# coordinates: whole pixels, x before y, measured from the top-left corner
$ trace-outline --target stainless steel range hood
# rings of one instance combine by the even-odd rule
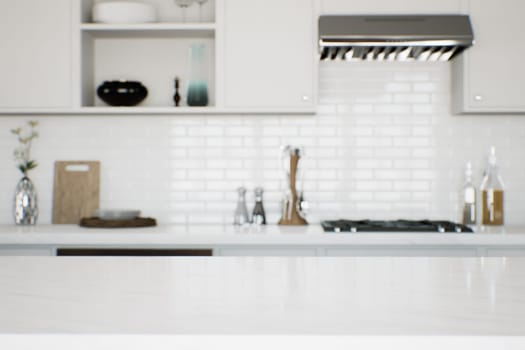
[[[473,44],[474,39],[469,17],[464,15],[395,15],[322,15],[319,19],[319,47],[321,60],[371,60],[404,61],[412,60],[421,61],[448,61],[456,55]]]

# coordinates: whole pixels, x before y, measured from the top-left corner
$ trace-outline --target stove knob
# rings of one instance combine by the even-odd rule
[[[444,233],[445,231],[445,229],[440,225],[437,226],[437,231],[440,233]]]
[[[357,228],[355,227],[351,227],[350,231],[353,233],[356,233],[357,232]]]
[[[340,227],[334,227],[334,232],[338,233],[342,231],[341,230]]]

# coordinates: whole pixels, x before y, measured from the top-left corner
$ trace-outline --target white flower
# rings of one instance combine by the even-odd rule
[[[35,129],[38,124],[38,121],[30,121],[27,123],[29,126],[29,130],[25,131],[22,127],[10,130],[16,136],[20,145],[14,150],[14,157],[18,167],[22,173],[26,176],[28,171],[36,167],[37,165],[36,161],[30,159],[30,153],[33,139],[37,138],[38,134]]]

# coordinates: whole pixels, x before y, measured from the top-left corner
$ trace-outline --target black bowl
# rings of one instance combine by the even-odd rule
[[[112,106],[135,106],[144,100],[148,93],[147,88],[138,81],[104,81],[97,89],[97,94],[103,101]]]

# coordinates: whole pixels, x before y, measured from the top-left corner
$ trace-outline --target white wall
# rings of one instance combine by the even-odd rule
[[[139,208],[147,216],[156,217],[160,223],[230,223],[235,206],[236,188],[241,185],[249,187],[248,203],[250,211],[253,203],[253,188],[259,185],[265,188],[265,205],[270,224],[278,221],[283,180],[278,165],[279,146],[283,144],[303,145],[307,151],[303,164],[306,169],[305,195],[313,207],[309,222],[317,222],[323,218],[426,218],[459,220],[458,191],[461,185],[464,161],[472,160],[475,171],[475,181],[479,184],[488,148],[495,144],[506,185],[506,223],[525,224],[525,163],[521,152],[525,147],[525,116],[453,116],[449,111],[450,64],[446,63],[362,62],[321,62],[319,110],[317,116],[129,116],[0,117],[0,192],[4,193],[0,202],[0,223],[11,223],[12,192],[20,176],[11,157],[16,140],[8,131],[30,119],[39,119],[41,136],[34,144],[34,155],[40,164],[31,174],[40,194],[41,224],[51,221],[53,166],[54,160],[101,160],[101,208]]]

